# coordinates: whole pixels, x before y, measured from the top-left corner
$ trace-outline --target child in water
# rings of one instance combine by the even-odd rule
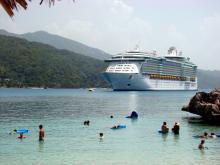
[[[100,140],[103,140],[104,138],[104,134],[103,133],[99,133],[100,137]]]
[[[24,133],[20,133],[20,136],[17,138],[22,139],[26,137],[22,134]]]

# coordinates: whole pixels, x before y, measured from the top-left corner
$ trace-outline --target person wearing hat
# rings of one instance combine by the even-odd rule
[[[179,133],[179,129],[180,129],[179,123],[175,122],[174,127],[173,125],[172,132],[176,135],[180,134]]]

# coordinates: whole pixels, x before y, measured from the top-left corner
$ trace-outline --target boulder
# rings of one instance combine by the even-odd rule
[[[218,123],[220,123],[220,90],[216,89],[209,93],[203,92],[197,92],[195,96],[192,97],[189,103],[189,105],[185,106],[182,107],[182,111],[186,111],[195,114],[200,115],[202,118],[211,122]]]

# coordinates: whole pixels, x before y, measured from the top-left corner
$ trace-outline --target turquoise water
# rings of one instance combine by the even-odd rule
[[[219,154],[220,146],[220,139],[208,139],[205,144],[208,148],[208,150],[201,151],[197,149],[200,139],[196,139],[191,136],[201,134],[205,131],[212,132],[220,132],[220,126],[210,126],[196,120],[191,119],[192,115],[180,110],[183,105],[187,104],[190,99],[195,93],[190,91],[180,92],[175,91],[171,92],[158,92],[154,91],[140,92],[113,92],[108,89],[98,89],[93,92],[89,92],[85,89],[48,89],[44,90],[38,89],[2,89],[0,91],[0,165],[12,165],[16,164],[31,165],[76,165],[86,164],[97,165],[113,165],[117,164],[124,165],[163,164],[167,165],[176,164],[219,164],[220,160]],[[171,128],[175,120],[180,122],[180,136],[175,136],[171,133],[166,136],[162,135],[157,132],[160,128],[163,121],[167,121],[169,127]],[[25,139],[21,140],[16,137],[19,135],[10,135],[7,133],[16,128],[26,128],[30,130]],[[45,128],[45,141],[40,143],[38,140],[38,124],[43,124]],[[133,110],[139,111],[139,119],[134,121],[125,118]],[[119,130],[111,130],[110,127],[119,123],[126,124],[128,128]],[[90,126],[83,126],[83,120],[91,120]],[[104,140],[100,142],[99,135],[100,132],[104,132]],[[113,119],[109,118],[111,114],[115,117]]]

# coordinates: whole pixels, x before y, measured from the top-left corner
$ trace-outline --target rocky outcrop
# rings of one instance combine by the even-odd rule
[[[218,123],[220,123],[220,90],[216,89],[217,90],[214,90],[209,93],[203,92],[197,92],[195,96],[194,95],[190,101],[188,106],[184,106],[181,111],[185,111],[202,116],[202,118],[211,122]]]

